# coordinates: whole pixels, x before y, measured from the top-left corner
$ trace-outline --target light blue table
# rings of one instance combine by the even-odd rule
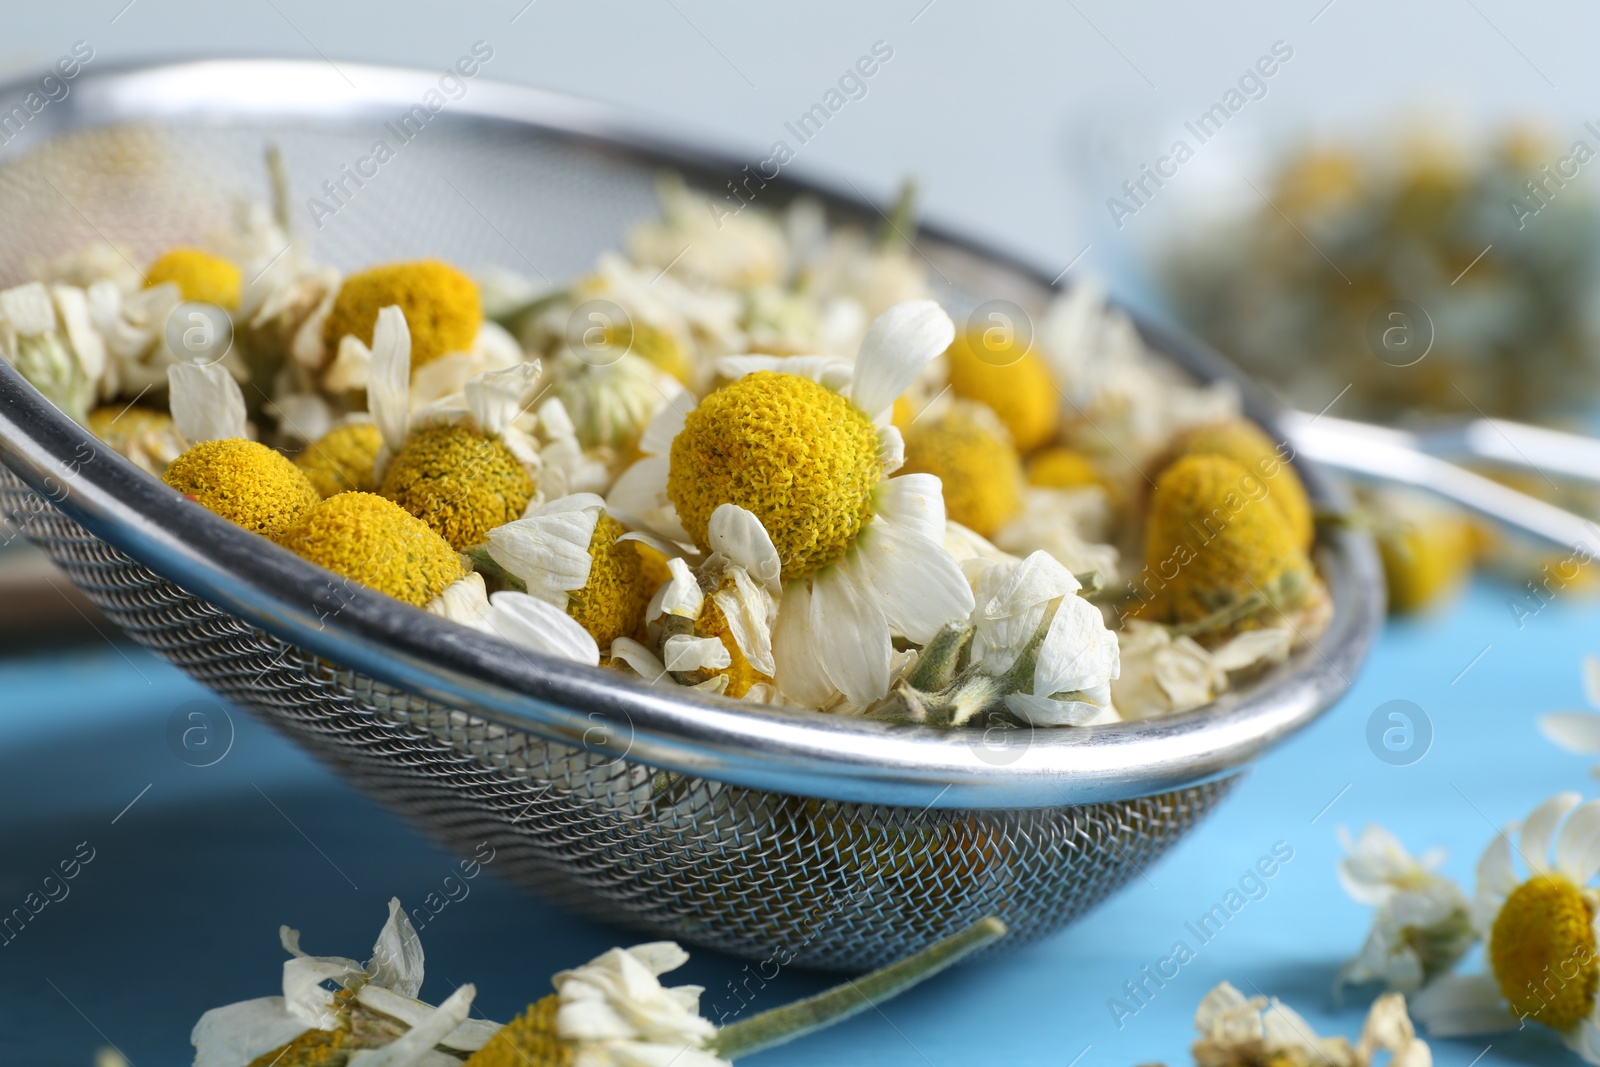
[[[761,1067],[795,1064],[1034,1064],[1121,1067],[1151,1061],[1186,1064],[1196,1001],[1220,979],[1282,996],[1324,1033],[1356,1034],[1365,1001],[1335,1005],[1329,991],[1338,964],[1358,947],[1370,917],[1337,887],[1335,827],[1382,820],[1411,847],[1447,846],[1449,874],[1467,880],[1495,825],[1520,817],[1552,791],[1592,788],[1587,760],[1555,750],[1534,729],[1539,711],[1581,707],[1580,656],[1600,649],[1600,608],[1591,601],[1556,602],[1518,629],[1505,586],[1481,584],[1447,617],[1391,625],[1349,696],[1321,722],[1261,764],[1208,823],[1124,892],[1066,933],[1007,957],[965,967],[832,1031],[742,1062]],[[0,913],[19,905],[53,867],[87,840],[95,853],[62,901],[50,904],[0,951],[0,1064],[87,1066],[97,1045],[115,1043],[139,1067],[189,1063],[188,1029],[206,1007],[277,992],[282,955],[275,934],[280,921],[301,927],[309,951],[365,957],[391,894],[413,903],[438,887],[451,862],[268,729],[235,712],[236,740],[226,759],[197,769],[174,758],[164,735],[172,709],[207,692],[150,656],[102,647],[0,662]],[[424,930],[430,999],[443,999],[455,982],[476,981],[484,1013],[503,1020],[548,989],[548,975],[628,939],[629,935],[570,917],[484,877]],[[1397,698],[1424,708],[1435,730],[1430,752],[1410,767],[1385,764],[1368,749],[1365,724],[1376,707]],[[1279,841],[1294,851],[1267,889],[1203,946],[1185,929]],[[1118,1029],[1107,1003],[1183,938],[1196,957]],[[1479,1064],[1578,1062],[1549,1034],[1533,1030],[1497,1039]],[[742,965],[698,952],[681,979],[705,984],[712,1002]],[[769,1004],[818,990],[824,977],[790,971],[766,988]],[[1484,1051],[1485,1043],[1436,1042],[1437,1063],[1465,1067]]]

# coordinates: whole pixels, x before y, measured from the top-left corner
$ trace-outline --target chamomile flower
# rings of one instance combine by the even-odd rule
[[[31,283],[0,291],[0,356],[17,369],[20,374],[54,404],[80,423],[85,419],[97,396],[107,357],[104,341],[93,326],[86,292],[73,286]]]
[[[169,414],[136,404],[101,406],[90,412],[85,424],[89,430],[119,453],[149,473],[159,478],[170,463],[185,450],[186,444]]]
[[[1585,696],[1593,712],[1559,712],[1542,715],[1539,719],[1539,729],[1551,741],[1569,751],[1590,755],[1600,753],[1600,657],[1586,655],[1582,669]]]
[[[1600,1063],[1600,1008],[1597,1004],[1600,970],[1596,925],[1597,895],[1594,883],[1600,871],[1600,801],[1583,802],[1577,793],[1562,793],[1539,805],[1520,826],[1512,824],[1491,843],[1479,862],[1474,912],[1475,924],[1486,945],[1487,975],[1439,977],[1413,1000],[1417,1015],[1434,1035],[1453,1036],[1516,1028],[1529,1018],[1560,1032],[1568,1047],[1591,1063]],[[1528,869],[1526,877],[1519,876],[1513,854],[1521,856]]]
[[[476,987],[464,985],[437,1008],[418,999],[424,976],[424,955],[417,934],[397,899],[390,899],[388,917],[365,964],[343,957],[307,955],[300,947],[298,930],[280,927],[280,939],[290,958],[283,966],[282,995],[239,1002],[205,1012],[191,1032],[196,1067],[243,1067],[260,1062],[287,1067],[330,1062],[330,1052],[341,1062],[363,1050],[383,1050],[384,1067],[430,1067],[440,1061],[436,1045],[460,1057],[482,1048],[498,1028],[498,1024],[468,1018]],[[325,987],[330,983],[340,987],[336,993]]]
[[[730,382],[689,411],[665,407],[640,442],[644,457],[617,480],[607,500],[609,512],[673,541],[711,552],[710,519],[725,504],[748,511],[766,531],[779,557],[783,594],[773,635],[777,685],[786,697],[804,706],[823,707],[842,699],[861,707],[883,698],[889,690],[894,635],[921,645],[946,622],[965,618],[972,606],[972,591],[943,545],[944,507],[936,478],[926,476],[887,477],[902,464],[902,438],[888,422],[890,407],[918,371],[947,347],[954,328],[939,306],[928,302],[897,306],[872,324],[855,362],[813,357],[739,357],[722,361]]]
[[[1370,1067],[1377,1052],[1388,1051],[1390,1067],[1431,1067],[1432,1057],[1428,1044],[1417,1038],[1403,996],[1397,993],[1384,994],[1373,1003],[1355,1046],[1343,1037],[1319,1037],[1304,1018],[1275,998],[1247,997],[1225,981],[1210,991],[1197,1008],[1194,1024],[1200,1036],[1191,1048],[1197,1067]]]
[[[1176,634],[1166,626],[1129,618],[1117,632],[1121,666],[1120,676],[1112,682],[1112,701],[1122,719],[1131,721],[1178,713],[1206,705],[1229,689],[1233,675],[1283,661],[1290,652],[1295,634],[1287,627],[1265,627],[1236,634],[1212,651],[1186,635]]]
[[[731,697],[770,703],[776,692],[771,683],[776,672],[772,643],[772,631],[782,590],[779,580],[781,561],[769,535],[751,513],[729,503],[714,511],[707,532],[713,550],[694,572],[682,558],[668,558],[669,579],[654,592],[645,614],[653,648],[659,651],[661,670],[669,672],[677,683],[709,690]],[[633,650],[624,648],[624,658],[639,675],[654,678],[655,659],[639,661]]]
[[[1004,423],[1017,450],[1026,454],[1054,439],[1059,425],[1060,394],[1042,357],[1010,328],[971,329],[957,338],[946,354],[950,388],[955,396],[986,405]]]
[[[425,606],[464,574],[461,559],[443,538],[425,524],[388,499],[368,492],[343,492],[307,507],[298,521],[277,536],[281,544],[298,555],[329,570],[418,607]]]
[[[327,432],[309,444],[295,459],[296,465],[302,469],[324,498],[351,491],[374,492],[378,489],[374,466],[384,441],[378,429],[371,421],[359,420],[345,423]]]
[[[205,302],[230,310],[238,308],[242,278],[238,266],[226,259],[194,247],[176,247],[156,259],[146,271],[143,284],[147,288],[166,283],[176,284],[184,300]]]
[[[504,370],[484,373],[466,382],[462,393],[444,399],[414,415],[411,410],[410,339],[406,320],[397,306],[382,308],[374,331],[373,374],[368,393],[369,407],[384,443],[374,464],[380,492],[426,523],[458,551],[483,543],[489,530],[520,517],[534,495],[540,461],[537,442],[515,425],[540,371],[539,363],[520,363]]]
[[[487,553],[499,567],[522,582],[529,594],[567,612],[591,635],[599,647],[608,648],[619,637],[632,637],[640,631],[649,592],[645,587],[642,563],[634,541],[624,539],[623,526],[606,514],[604,500],[592,493],[575,493],[548,501],[522,518],[488,531]]]
[[[574,424],[577,438],[583,446],[626,452],[635,447],[649,422],[663,406],[686,394],[679,382],[630,351],[598,362],[586,360],[571,352],[562,352],[551,361],[551,375],[555,396],[561,400]]]
[[[1283,516],[1303,548],[1309,549],[1315,537],[1312,506],[1298,475],[1286,460],[1287,448],[1274,442],[1254,423],[1244,419],[1231,420],[1197,426],[1179,435],[1175,448],[1180,455],[1213,454],[1225,456],[1258,476],[1266,487],[1266,498]]]
[[[1337,985],[1382,981],[1388,989],[1411,993],[1452,968],[1477,940],[1468,899],[1454,881],[1436,872],[1445,859],[1443,850],[1434,850],[1414,858],[1391,832],[1372,824],[1354,842],[1342,826],[1339,836],[1347,854],[1338,864],[1339,881],[1354,901],[1376,907],[1373,926],[1358,956],[1340,969]]]
[[[398,305],[404,315],[412,341],[411,365],[417,369],[449,353],[467,350],[477,337],[483,320],[481,302],[475,282],[455,268],[436,259],[378,266],[345,278],[324,324],[324,341],[329,350],[337,349],[345,335],[352,335],[370,347],[374,346],[374,333],[381,308]]]
[[[1079,725],[1116,720],[1111,708],[1111,684],[1121,669],[1116,635],[1109,631],[1099,610],[1076,593],[1082,587],[1075,576],[1050,555],[1040,550],[1015,563],[996,563],[976,575],[971,662],[976,669],[997,680],[1022,672],[1006,689],[1002,702],[1016,717],[1036,726]]]
[[[1023,510],[1024,477],[1020,460],[1006,430],[989,409],[976,403],[952,404],[944,413],[916,418],[905,433],[905,472],[931,474],[940,480],[948,519],[990,538]]]
[[[696,288],[739,288],[782,279],[788,270],[788,247],[781,228],[760,209],[730,210],[726,204],[689,189],[679,178],[663,180],[658,190],[662,216],[659,221],[635,225],[626,241],[631,260],[640,266],[667,273]]]

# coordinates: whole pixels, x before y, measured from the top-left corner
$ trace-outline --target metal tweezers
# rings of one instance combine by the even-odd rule
[[[1529,471],[1552,482],[1556,476],[1600,485],[1600,440],[1500,419],[1481,418],[1428,431],[1414,432],[1290,410],[1279,421],[1295,450],[1316,462],[1364,477],[1422,488],[1504,525],[1569,549],[1585,545],[1600,555],[1600,524],[1504,485],[1455,463],[1464,460]]]

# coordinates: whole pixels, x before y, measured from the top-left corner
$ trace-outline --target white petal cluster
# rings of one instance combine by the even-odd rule
[[[1469,901],[1453,880],[1436,873],[1445,856],[1439,849],[1414,858],[1391,832],[1376,825],[1367,827],[1354,842],[1341,826],[1340,836],[1347,853],[1338,866],[1340,882],[1352,899],[1377,909],[1371,930],[1359,954],[1339,971],[1340,985],[1381,981],[1391,990],[1412,993],[1440,974],[1448,971],[1476,941]]]
[[[1192,1048],[1197,1067],[1230,1067],[1250,1063],[1272,1063],[1290,1067],[1370,1067],[1378,1051],[1390,1053],[1390,1067],[1432,1067],[1430,1047],[1416,1036],[1401,994],[1384,994],[1373,1003],[1357,1043],[1353,1047],[1347,1039],[1319,1037],[1304,1018],[1276,998],[1248,997],[1225,981],[1206,994],[1198,1008],[1193,1022],[1200,1035]]]
[[[705,1049],[716,1032],[713,1024],[699,1015],[700,986],[663,986],[658,977],[685,964],[689,955],[673,942],[658,942],[610,950],[579,968],[558,973],[553,979],[559,999],[556,1021],[557,1034],[572,1045],[574,1067],[664,1067],[671,1063],[686,1067],[726,1067],[726,1062]]]

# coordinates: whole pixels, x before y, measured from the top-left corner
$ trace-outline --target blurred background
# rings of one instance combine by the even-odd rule
[[[904,177],[916,177],[924,214],[1012,250],[1053,275],[1100,277],[1123,302],[1195,330],[1303,410],[1409,425],[1484,413],[1592,431],[1600,363],[1600,72],[1591,55],[1600,8],[1571,2],[1315,0],[1226,4],[970,3],[948,0],[751,6],[702,0],[317,3],[306,0],[97,0],[8,6],[0,39],[0,77],[27,78],[82,41],[94,48],[93,67],[190,56],[271,55],[441,68],[479,39],[495,49],[485,75],[616,104],[756,161],[877,42],[893,50],[869,88],[800,148],[792,167],[887,203]],[[833,1060],[980,1062],[997,1046],[1030,1062],[1114,1063],[1183,1055],[1188,1019],[1207,978],[1234,977],[1257,953],[1278,952],[1266,973],[1320,1024],[1354,1027],[1324,993],[1340,952],[1356,949],[1363,918],[1333,888],[1331,822],[1305,822],[1354,773],[1305,770],[1343,743],[1380,784],[1354,790],[1339,820],[1413,823],[1412,845],[1453,844],[1451,870],[1465,879],[1489,826],[1521,814],[1539,797],[1508,787],[1482,744],[1519,704],[1514,748],[1582,787],[1584,763],[1537,740],[1527,712],[1581,705],[1577,656],[1594,645],[1588,572],[1561,586],[1555,607],[1532,618],[1523,592],[1553,557],[1412,495],[1367,495],[1361,516],[1382,538],[1396,606],[1422,615],[1392,627],[1344,719],[1297,740],[1289,757],[1252,779],[1233,808],[1156,873],[1157,883],[1217,888],[1284,831],[1259,805],[1305,806],[1293,829],[1309,858],[1233,945],[1210,952],[1183,989],[1127,1034],[1108,1027],[1102,1002],[1168,939],[1117,931],[1175,927],[1189,908],[1150,884],[1120,898],[1094,923],[1006,964],[975,967],[989,988],[959,987],[990,1008],[1019,1003],[1071,1025],[1066,1037],[1037,1020],[985,1037],[920,993],[895,1017],[917,1040],[861,1027],[828,1041]],[[129,833],[99,907],[0,956],[10,1007],[0,1010],[0,1047],[9,1062],[88,1062],[88,1049],[122,1040],[133,1062],[184,1062],[172,1021],[224,1000],[270,992],[278,921],[318,929],[317,951],[360,952],[388,893],[432,886],[412,858],[436,855],[259,726],[239,720],[239,753],[202,786],[183,765],[144,802],[168,820]],[[146,796],[118,754],[158,750],[169,711],[205,694],[144,654],[111,646],[86,607],[33,556],[0,552],[0,791],[16,817],[0,852],[0,889],[18,897],[61,838],[56,825]],[[537,912],[505,888],[485,887],[490,902],[440,926],[440,954],[458,976],[545,974],[615,941],[615,933]],[[236,951],[250,961],[215,988],[172,977],[172,1011],[117,1009],[117,983],[84,963],[103,953],[127,969],[170,938],[191,974]],[[1361,732],[1373,707],[1400,696],[1433,711],[1439,749],[1426,775],[1370,761]],[[1371,330],[1396,300],[1424,311],[1432,344],[1420,364],[1375,353]],[[1517,487],[1593,516],[1600,504],[1588,491],[1527,475]],[[525,966],[482,962],[482,946],[505,936],[537,957]],[[90,757],[47,736],[47,718],[103,742]],[[1558,1062],[1566,1053],[1533,1036],[1512,1047],[1513,1061]],[[713,987],[738,967],[715,958],[694,965]],[[1453,1045],[1437,1055],[1446,1063],[1507,1054]],[[231,821],[202,818],[195,801],[212,798]],[[361,908],[328,867],[352,869]],[[794,994],[810,990],[807,976],[784,976]],[[509,1015],[515,995],[487,1001]],[[1484,808],[1473,815],[1458,780]],[[71,804],[50,792],[72,783]]]

